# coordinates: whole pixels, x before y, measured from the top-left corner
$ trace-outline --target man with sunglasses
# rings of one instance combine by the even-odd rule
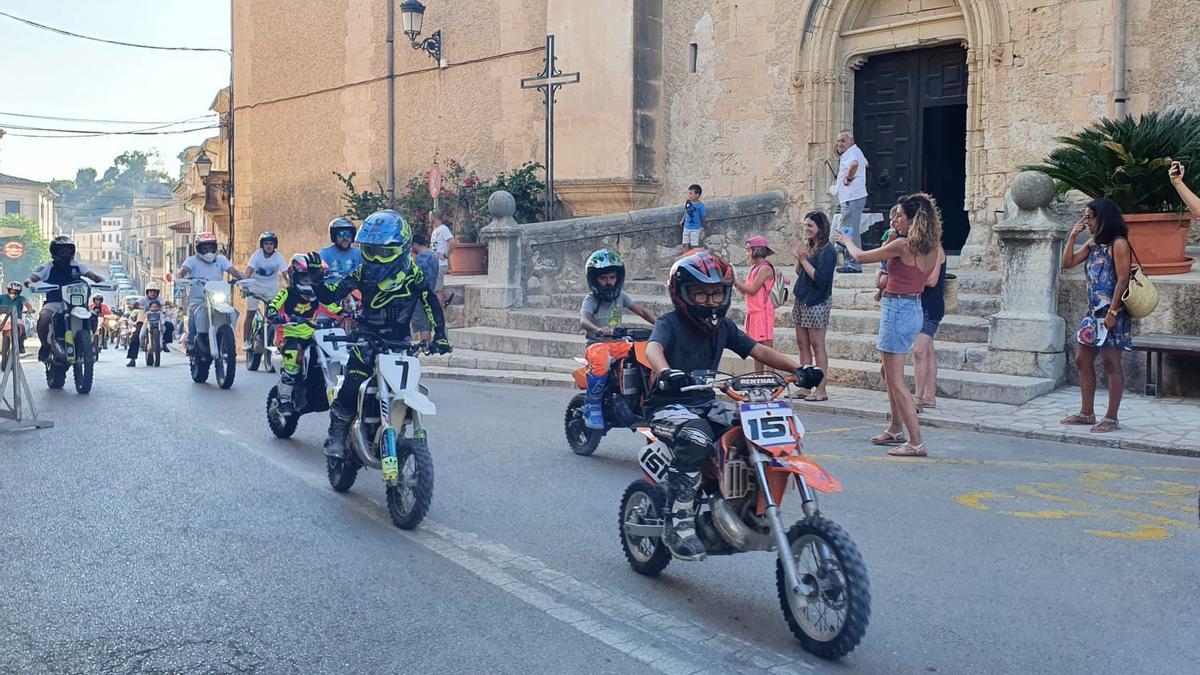
[[[321,259],[329,266],[329,271],[326,276],[326,281],[332,283],[339,281],[359,267],[362,263],[362,255],[360,249],[353,245],[356,234],[356,227],[352,221],[345,217],[341,217],[331,220],[328,227],[331,244],[320,250]]]
[[[415,312],[425,312],[435,338],[431,348],[435,353],[449,353],[451,348],[447,338],[441,303],[431,300],[433,293],[411,254],[413,231],[401,214],[393,210],[383,210],[369,216],[356,236],[362,255],[362,264],[335,284],[324,284],[323,257],[314,251],[308,255],[308,267],[316,297],[322,304],[335,304],[352,292],[358,290],[362,297],[362,311],[356,330],[394,341],[404,341],[410,338],[410,323]],[[333,458],[343,459],[347,456],[346,433],[355,414],[360,385],[373,374],[375,353],[369,346],[354,345],[351,349],[343,383],[330,409],[330,425],[324,453]]]

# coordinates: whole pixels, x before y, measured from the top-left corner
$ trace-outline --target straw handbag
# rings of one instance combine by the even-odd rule
[[[954,314],[958,306],[959,279],[955,274],[947,272],[944,278],[943,294],[945,310],[945,314]]]
[[[1129,284],[1122,297],[1122,305],[1132,319],[1141,319],[1147,317],[1153,312],[1159,301],[1159,293],[1151,281],[1142,269],[1141,265],[1131,247],[1133,258],[1136,264],[1131,270]]]

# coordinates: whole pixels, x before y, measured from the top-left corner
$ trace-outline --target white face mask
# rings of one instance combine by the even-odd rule
[[[308,295],[313,295],[313,289],[311,285],[297,285],[296,288],[302,293]]]
[[[216,252],[208,252],[206,253],[202,253],[199,257],[204,261],[210,263],[214,262],[216,257]]]

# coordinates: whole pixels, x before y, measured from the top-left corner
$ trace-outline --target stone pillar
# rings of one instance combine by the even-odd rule
[[[1055,197],[1055,186],[1051,178],[1043,173],[1030,171],[1017,174],[1011,188],[1011,197],[1016,206],[1016,214],[993,227],[1000,242],[1003,259],[1003,283],[1001,293],[1001,311],[991,317],[988,356],[993,371],[1059,380],[1064,375],[1066,362],[1064,350],[1065,322],[1057,313],[1057,291],[1060,274],[1063,241],[1069,228],[1054,218],[1049,208]]]
[[[523,300],[521,272],[521,241],[522,227],[512,218],[516,207],[514,197],[507,191],[500,190],[492,193],[488,200],[488,208],[493,220],[480,231],[480,241],[486,243],[488,252],[488,283],[480,288],[480,301],[483,309],[506,309],[520,304]]]

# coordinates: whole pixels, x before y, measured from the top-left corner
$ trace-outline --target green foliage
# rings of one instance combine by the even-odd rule
[[[1144,213],[1178,211],[1184,208],[1181,200],[1169,181],[1168,172],[1172,160],[1182,162],[1188,169],[1185,182],[1194,190],[1200,189],[1200,115],[1179,110],[1162,113],[1151,112],[1139,118],[1102,119],[1075,135],[1057,138],[1062,146],[1052,152],[1043,164],[1023,166],[1019,169],[1044,172],[1066,187],[1078,190],[1092,198],[1111,198],[1123,213]]]
[[[19,214],[8,214],[0,217],[0,229],[13,228],[23,230],[23,234],[14,239],[24,244],[25,250],[23,257],[15,261],[0,256],[0,264],[3,264],[6,281],[27,279],[34,269],[49,260],[49,243],[41,234],[37,222]],[[13,238],[2,238],[0,242],[0,246],[9,241],[13,241]]]
[[[490,222],[491,217],[487,210],[487,200],[496,190],[506,190],[513,194],[516,202],[515,218],[520,222],[533,222],[541,218],[541,200],[544,184],[536,174],[543,166],[534,162],[528,162],[512,172],[502,172],[490,180],[484,180],[455,160],[450,158],[443,171],[442,187],[438,197],[438,206],[454,230],[456,238],[465,243],[477,242],[480,230]],[[353,184],[354,172],[347,176],[333,172],[346,189],[343,199],[347,206],[346,216],[361,220],[379,209],[392,208],[400,211],[411,224],[415,232],[429,234],[428,215],[434,208],[434,201],[428,192],[429,170],[409,178],[394,199],[389,199],[381,184],[378,192],[358,191]]]
[[[158,159],[157,152],[127,151],[118,156],[99,178],[96,170],[92,168],[81,168],[77,172],[74,180],[55,180],[49,185],[60,196],[57,205],[62,208],[61,220],[67,223],[74,221],[96,218],[115,209],[130,208],[135,198],[170,198],[173,181],[166,172],[150,168],[152,162]]]

